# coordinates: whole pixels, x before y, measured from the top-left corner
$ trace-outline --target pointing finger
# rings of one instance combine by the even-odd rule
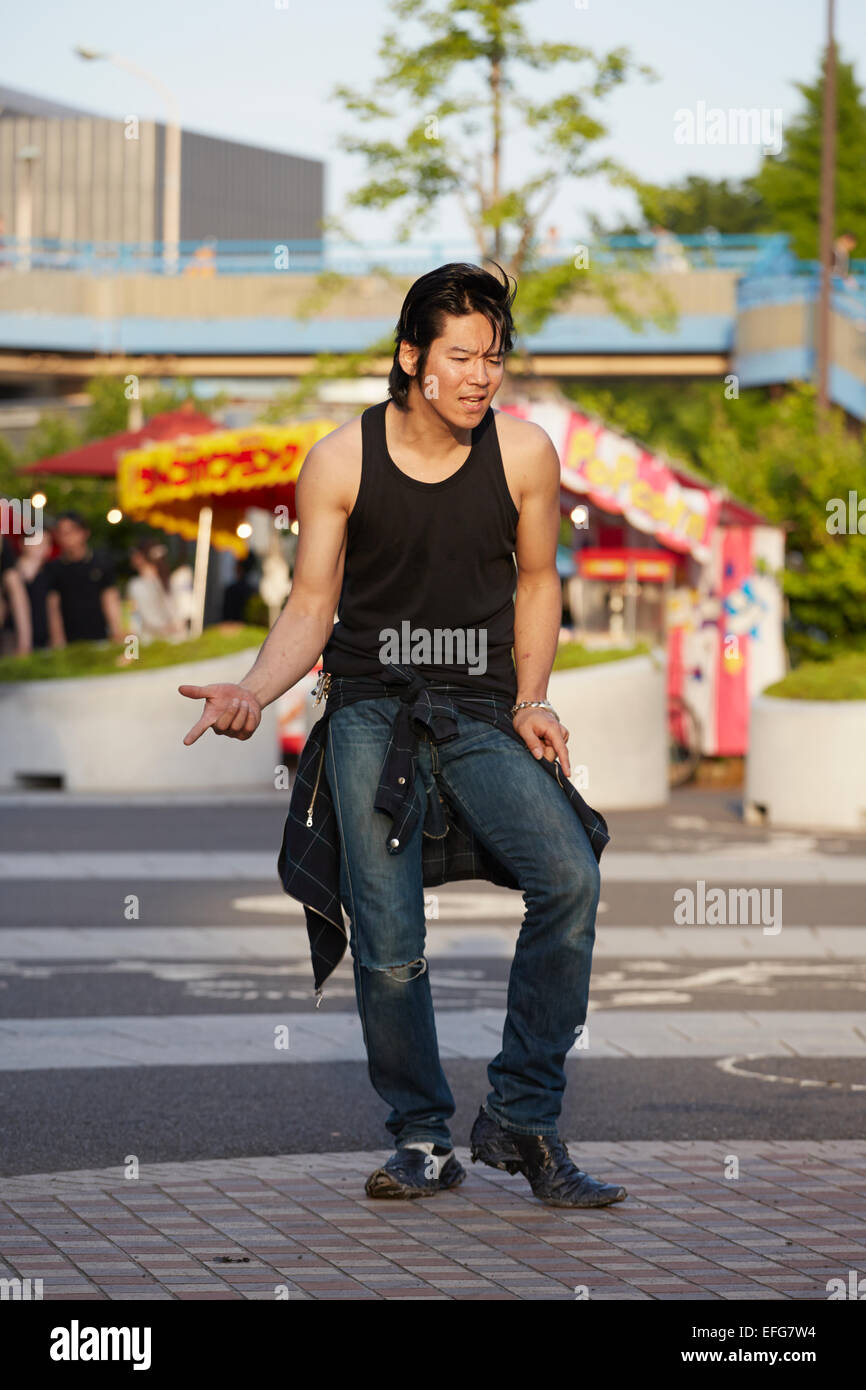
[[[196,724],[192,727],[183,740],[184,746],[191,746],[206,730],[212,726],[215,721],[215,716],[212,714],[203,714]]]

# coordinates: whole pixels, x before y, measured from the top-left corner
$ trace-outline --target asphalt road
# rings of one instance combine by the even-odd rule
[[[386,1109],[369,1084],[355,1012],[351,970],[345,961],[316,1011],[302,910],[278,888],[275,865],[287,800],[282,796],[209,802],[144,800],[132,805],[35,793],[0,800],[0,1171],[6,1175],[121,1164],[131,1152],[152,1161],[373,1149],[387,1145]],[[735,794],[684,789],[661,811],[610,815],[612,841],[604,858],[587,1049],[572,1052],[561,1130],[578,1156],[580,1140],[863,1138],[866,1105],[866,899],[860,861],[866,862],[866,837],[842,834],[815,836],[743,826]],[[445,1066],[457,1103],[452,1134],[462,1144],[487,1090],[486,1063],[495,1052],[520,911],[519,894],[478,883],[439,889],[428,931],[430,970]],[[784,928],[770,936],[757,925],[675,927],[672,896],[698,862],[709,882],[782,891]],[[282,1060],[264,1052],[275,1019],[285,1019],[298,1043]],[[203,861],[215,852],[225,860],[225,877],[215,878]],[[127,920],[129,896],[138,898],[138,917]],[[713,875],[717,859],[737,867]],[[652,878],[640,879],[643,862],[653,864]]]

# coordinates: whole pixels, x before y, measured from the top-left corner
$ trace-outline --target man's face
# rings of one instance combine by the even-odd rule
[[[63,556],[71,560],[81,559],[86,554],[89,531],[71,520],[66,518],[59,521],[55,528],[55,538]]]
[[[452,425],[471,429],[485,414],[501,384],[504,373],[504,357],[496,340],[496,329],[482,313],[475,312],[462,316],[446,315],[441,336],[433,341],[417,385],[436,412]],[[405,370],[413,371],[417,355],[409,349],[406,361],[401,360]]]

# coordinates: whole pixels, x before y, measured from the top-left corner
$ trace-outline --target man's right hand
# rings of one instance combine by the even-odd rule
[[[189,699],[204,699],[206,703],[201,716],[184,738],[184,745],[190,746],[210,727],[216,733],[242,740],[250,738],[261,721],[262,709],[256,697],[243,687],[236,684],[227,683],[202,686],[192,685],[181,685],[178,692]]]

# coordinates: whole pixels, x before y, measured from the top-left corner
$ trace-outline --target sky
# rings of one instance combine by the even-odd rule
[[[324,160],[326,164],[326,211],[343,216],[345,196],[364,179],[365,162],[340,150],[339,135],[358,133],[354,120],[332,96],[337,83],[371,91],[381,70],[377,49],[390,20],[387,0],[218,0],[147,0],[146,5],[118,5],[115,0],[77,0],[73,6],[0,0],[4,44],[0,60],[0,83],[118,119],[131,115],[162,119],[160,99],[149,85],[108,63],[85,63],[72,52],[77,43],[121,55],[159,78],[176,96],[185,128]],[[533,38],[581,44],[599,53],[624,44],[659,76],[652,84],[635,77],[595,110],[611,130],[603,151],[652,182],[669,182],[694,172],[713,178],[745,176],[757,170],[761,157],[760,139],[771,142],[779,121],[782,132],[802,103],[793,83],[815,79],[825,32],[826,0],[534,0],[522,12]],[[632,195],[595,177],[562,187],[544,220],[566,236],[581,237],[590,211],[608,225],[637,211]],[[763,112],[763,133],[756,144],[728,126],[726,143],[679,143],[675,135],[689,132],[676,113],[709,111],[745,108]],[[863,0],[837,0],[836,32],[842,59],[854,62],[858,79],[866,87],[866,5]],[[468,239],[469,233],[454,203],[448,203],[416,238]],[[397,224],[394,213],[348,213],[351,230],[370,240],[387,241]],[[526,91],[538,100],[565,92],[574,74],[562,67],[530,75]],[[505,175],[521,181],[535,168],[531,145],[513,135],[507,145]],[[405,35],[424,35],[417,23]]]

